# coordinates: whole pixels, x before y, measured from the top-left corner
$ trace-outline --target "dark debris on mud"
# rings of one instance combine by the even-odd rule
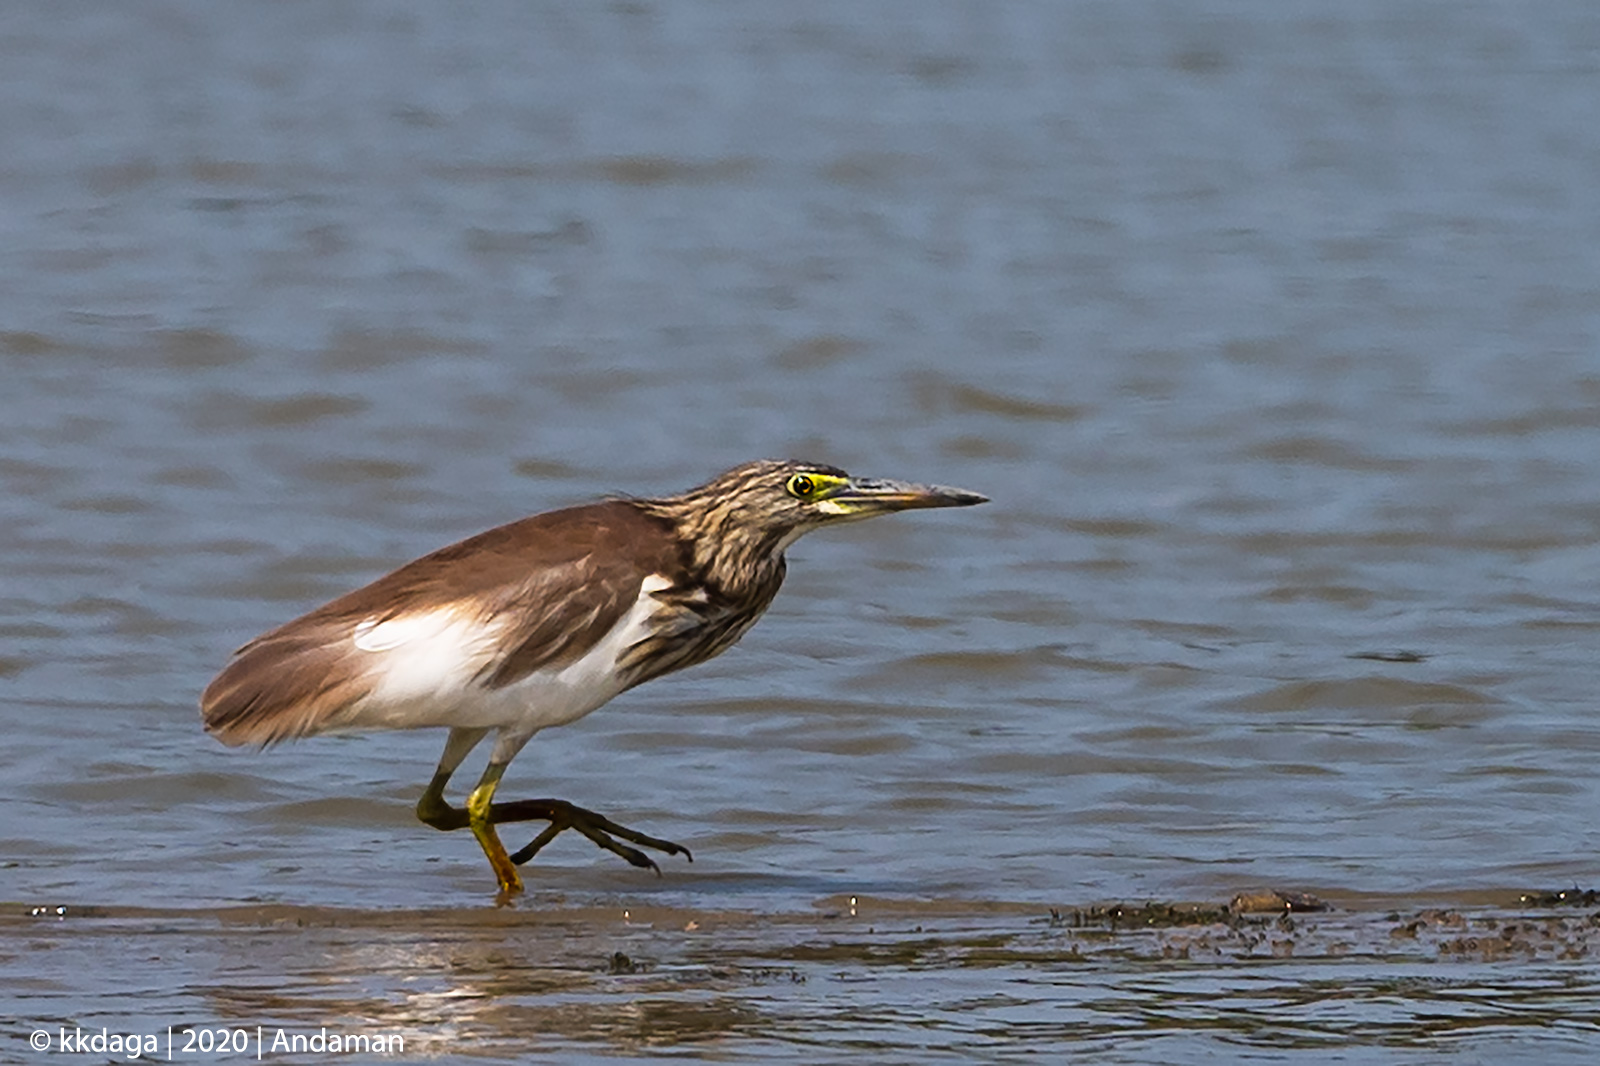
[[[1050,925],[1057,927],[1086,928],[1103,927],[1112,930],[1120,928],[1163,928],[1219,924],[1238,927],[1249,920],[1246,916],[1325,912],[1330,909],[1327,903],[1310,894],[1271,890],[1241,893],[1226,904],[1147,902],[1137,904],[1119,903],[1066,909],[1050,908]]]
[[[1573,889],[1550,892],[1538,892],[1524,893],[1518,901],[1525,905],[1539,907],[1590,906],[1600,905],[1600,891],[1593,889],[1584,890],[1574,887]]]
[[[1576,915],[1567,909],[1600,904],[1596,891],[1576,890],[1523,894],[1516,909],[1466,909],[1430,908],[1413,911],[1340,911],[1310,894],[1274,891],[1240,893],[1227,903],[1119,903],[1049,910],[1048,928],[1063,931],[1081,943],[1073,948],[1079,956],[1112,955],[1127,958],[1321,958],[1354,957],[1498,961],[1559,961],[1600,957],[1600,911]]]

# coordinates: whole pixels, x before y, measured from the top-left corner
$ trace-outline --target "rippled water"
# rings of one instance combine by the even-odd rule
[[[1592,1058],[1600,1042],[1590,954],[1454,955],[1434,939],[1392,949],[1390,913],[1455,907],[1475,923],[1514,921],[1520,892],[1594,884],[1600,845],[1594,650],[1600,627],[1600,133],[1600,15],[1583,5],[1232,3],[1197,5],[302,5],[104,4],[9,15],[0,31],[0,574],[1,964],[18,1026],[377,1023],[409,1026],[434,1057],[515,1057],[519,1031],[562,1056],[668,1046],[730,1057],[815,1059],[866,1048],[920,1059],[1066,1050],[1116,1062],[1315,1050]],[[529,902],[494,925],[487,866],[470,838],[426,831],[410,812],[443,742],[433,733],[321,739],[261,753],[225,750],[199,732],[196,693],[241,641],[422,552],[504,520],[608,492],[670,492],[762,455],[813,457],[868,474],[956,483],[994,498],[974,511],[906,515],[803,540],[774,610],[733,653],[539,737],[514,764],[505,794],[562,795],[694,849],[656,879],[565,838],[528,869]],[[1261,886],[1321,895],[1376,948],[1225,965],[1121,948],[1082,966],[1026,941],[1052,907],[1148,898],[1221,900]],[[889,925],[813,926],[851,897],[888,901]],[[942,914],[936,957],[899,950],[922,905]],[[593,977],[615,951],[647,959],[643,970]],[[860,949],[815,959],[794,946],[844,938]],[[972,937],[1000,937],[1007,950],[971,966]],[[667,916],[648,933],[615,923],[644,907]],[[845,1000],[864,1004],[858,1024],[820,1025]],[[458,999],[495,1020],[448,1028]],[[686,924],[735,931],[696,947]]]

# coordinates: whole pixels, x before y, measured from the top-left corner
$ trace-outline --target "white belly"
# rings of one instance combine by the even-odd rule
[[[660,606],[652,594],[671,583],[654,574],[644,581],[638,600],[608,633],[576,661],[537,670],[510,685],[493,689],[484,687],[485,666],[496,658],[505,624],[485,623],[449,607],[374,624],[361,623],[352,639],[359,652],[376,657],[370,665],[377,679],[373,689],[340,724],[340,729],[401,729],[431,727],[510,728],[529,731],[573,722],[608,702],[623,689],[614,669],[619,656],[649,633],[649,619]]]

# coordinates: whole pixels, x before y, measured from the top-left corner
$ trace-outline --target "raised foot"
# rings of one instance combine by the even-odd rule
[[[619,842],[618,838],[668,854],[680,854],[692,862],[692,855],[687,847],[629,829],[595,812],[558,799],[536,799],[493,804],[491,818],[494,823],[534,820],[546,820],[551,824],[527,845],[510,856],[512,863],[523,865],[563,831],[573,828],[602,848],[618,855],[636,867],[652,869],[660,876],[660,870],[656,862],[639,850]]]
[[[490,825],[535,820],[549,821],[550,825],[525,847],[508,857],[516,865],[524,864],[563,831],[574,828],[602,848],[620,856],[636,867],[652,869],[659,875],[661,870],[653,860],[637,849],[619,842],[615,837],[668,854],[680,854],[692,862],[692,855],[686,847],[624,827],[595,812],[558,799],[534,799],[491,803],[488,821]],[[419,819],[436,829],[447,831],[471,827],[467,809],[454,807],[430,790],[417,805]],[[499,902],[503,905],[522,890],[514,871],[508,868],[503,875],[496,866],[501,882]]]

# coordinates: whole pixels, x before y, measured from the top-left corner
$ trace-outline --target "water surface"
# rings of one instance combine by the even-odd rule
[[[404,1023],[441,1058],[517,1057],[516,1032],[563,1057],[671,1044],[690,1054],[807,1061],[864,1048],[915,1059],[1075,1051],[1099,1062],[1326,1054],[1592,1057],[1600,1043],[1592,954],[1457,952],[1426,936],[1392,950],[1390,914],[1465,913],[1464,922],[1582,921],[1583,908],[1522,908],[1519,895],[1596,882],[1600,732],[1593,709],[1600,564],[1600,183],[1600,16],[1584,5],[1209,4],[428,6],[276,5],[236,11],[176,2],[13,15],[0,33],[0,233],[0,728],[0,888],[14,1056],[33,1025]],[[694,849],[656,879],[568,838],[539,856],[525,905],[493,926],[487,867],[469,837],[428,832],[410,814],[442,735],[330,737],[261,753],[225,750],[199,732],[196,695],[238,643],[416,555],[501,521],[610,492],[674,492],[746,458],[789,455],[986,492],[985,508],[903,516],[804,539],[771,615],[723,659],[632,692],[579,724],[539,736],[513,765],[505,794],[560,795]],[[1367,949],[1238,963],[1108,950],[1088,964],[1014,948],[1056,909],[1117,900],[1220,900],[1262,888],[1318,894]],[[797,955],[852,895],[891,908],[836,959]],[[938,966],[898,949],[921,905],[945,915]],[[732,940],[702,951],[683,927],[715,915]],[[648,934],[613,924],[642,907],[671,916]],[[831,1029],[816,1020],[848,999],[867,1014]],[[467,999],[501,1020],[448,1029]],[[972,936],[1013,947],[968,966]],[[647,969],[600,974],[619,950]]]

